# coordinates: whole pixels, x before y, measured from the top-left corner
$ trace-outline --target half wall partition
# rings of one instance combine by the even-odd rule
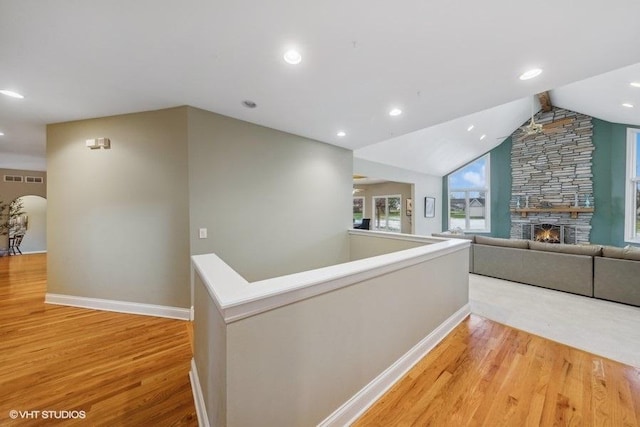
[[[280,426],[323,425],[345,425],[356,418],[462,320],[469,314],[468,295],[468,241],[435,239],[392,233],[349,230],[351,262],[251,283],[245,280],[214,254],[193,256],[194,328],[194,356],[191,375],[200,425],[221,426],[275,425]]]

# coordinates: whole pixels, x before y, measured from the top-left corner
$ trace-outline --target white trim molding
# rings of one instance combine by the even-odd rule
[[[199,379],[196,363],[192,357],[191,362],[191,369],[189,374],[197,417],[199,427],[210,427],[210,425],[207,413],[206,408],[204,397]]]
[[[168,318],[183,320],[190,320],[191,309],[186,308],[182,308],[141,303],[101,299],[49,293],[45,293],[45,303],[108,311]]]
[[[389,367],[363,388],[318,425],[320,427],[345,426],[350,425],[377,401],[417,363],[423,358],[461,322],[471,314],[470,305],[466,304],[462,307]]]

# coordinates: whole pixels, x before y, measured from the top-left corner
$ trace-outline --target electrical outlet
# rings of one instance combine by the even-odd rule
[[[199,238],[202,239],[206,239],[207,237],[207,228],[200,228],[199,231]]]

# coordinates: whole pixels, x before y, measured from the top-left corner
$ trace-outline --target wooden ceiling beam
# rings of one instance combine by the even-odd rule
[[[547,91],[537,94],[537,96],[541,106],[541,110],[544,112],[549,112],[552,110],[553,106],[551,102],[550,96],[548,91]]]

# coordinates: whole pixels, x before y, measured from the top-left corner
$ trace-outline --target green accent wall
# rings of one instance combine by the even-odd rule
[[[624,237],[626,154],[627,129],[634,126],[612,123],[599,119],[593,118],[593,141],[595,148],[592,167],[594,188],[594,199],[595,212],[592,220],[591,243],[618,246],[625,246]]]
[[[509,208],[511,197],[512,178],[511,169],[511,159],[512,139],[510,136],[497,147],[490,151],[490,186],[491,208],[491,236],[495,237],[510,238],[511,217]]]

